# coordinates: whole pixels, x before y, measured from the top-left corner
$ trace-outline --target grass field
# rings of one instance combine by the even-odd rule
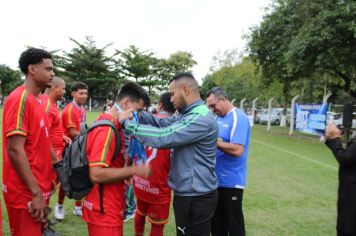
[[[252,130],[250,150],[248,164],[248,183],[245,191],[243,204],[246,224],[247,235],[304,235],[316,236],[335,235],[337,176],[337,164],[329,150],[318,139],[297,135],[290,137],[286,135],[287,130],[279,127],[273,127],[268,133],[265,126],[255,125]],[[67,215],[64,221],[57,224],[53,227],[64,235],[87,235],[86,225],[80,218],[72,216],[73,201],[66,199],[65,206]],[[168,225],[165,228],[165,235],[175,235],[174,215],[172,209]],[[7,216],[2,197],[3,229],[4,235],[9,235]],[[133,236],[133,220],[124,223],[124,235]],[[99,113],[88,112],[88,123],[92,122]],[[57,195],[51,202],[53,208]],[[146,226],[146,236],[150,228]]]

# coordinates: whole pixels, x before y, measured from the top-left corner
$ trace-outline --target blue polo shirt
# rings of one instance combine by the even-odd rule
[[[218,137],[222,139],[225,143],[226,142],[243,145],[244,147],[244,151],[242,155],[238,157],[225,153],[218,148],[216,158],[216,172],[218,179],[218,187],[234,188],[238,188],[242,189],[246,186],[247,163],[247,159],[249,147],[250,130],[250,126],[248,118],[244,112],[239,109],[235,108],[224,116],[220,117],[217,117],[217,122],[219,130]]]

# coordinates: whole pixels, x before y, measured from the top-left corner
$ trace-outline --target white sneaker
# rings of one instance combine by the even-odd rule
[[[73,215],[78,216],[82,216],[82,207],[74,207],[73,211]]]
[[[58,202],[55,207],[54,216],[55,218],[59,220],[63,220],[65,216],[64,208],[62,204],[58,204]]]

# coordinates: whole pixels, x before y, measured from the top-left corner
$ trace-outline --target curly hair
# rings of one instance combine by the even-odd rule
[[[28,49],[22,53],[19,59],[19,65],[20,69],[23,73],[27,75],[28,73],[28,67],[29,65],[33,65],[41,63],[43,59],[52,59],[52,57],[50,53],[42,49],[34,48],[30,48]]]

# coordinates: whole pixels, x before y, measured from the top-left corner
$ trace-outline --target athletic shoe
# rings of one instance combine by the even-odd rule
[[[58,204],[58,202],[55,207],[54,216],[55,218],[59,220],[63,220],[65,216],[64,207],[62,204]]]
[[[49,226],[47,227],[43,230],[43,236],[61,236],[61,234],[60,234],[50,227]]]
[[[73,211],[73,215],[78,216],[82,216],[82,207],[74,207]]]
[[[124,218],[124,222],[129,221],[129,220],[134,218],[135,216],[135,212],[128,214],[126,214]]]

